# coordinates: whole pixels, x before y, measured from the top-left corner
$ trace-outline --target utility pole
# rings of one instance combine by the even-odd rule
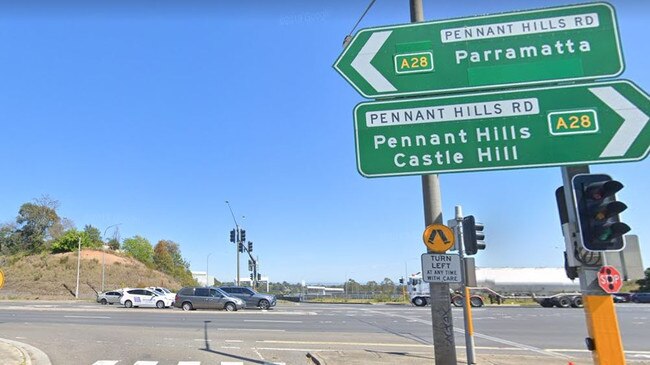
[[[229,201],[226,200],[225,202],[228,206],[235,224],[236,235],[235,239],[236,251],[236,285],[239,286],[240,284],[240,257],[239,246],[241,243],[241,234],[239,226],[235,218],[235,216],[231,207]]]
[[[207,287],[211,286],[209,282],[209,258],[212,253],[210,253],[207,255],[206,262],[206,287]]]
[[[456,364],[457,362],[453,324],[453,320],[451,308],[449,283],[430,283],[431,316],[432,320],[435,365],[441,365]],[[422,182],[423,200],[425,220],[425,227],[432,224],[443,224],[441,201],[441,194],[439,184],[439,179],[437,174],[431,174],[429,175],[422,175]],[[410,0],[411,23],[423,22],[424,18],[422,0]]]
[[[78,240],[78,259],[77,270],[76,283],[75,298],[79,299],[79,290],[80,270],[80,259],[81,241],[81,237],[79,237]]]

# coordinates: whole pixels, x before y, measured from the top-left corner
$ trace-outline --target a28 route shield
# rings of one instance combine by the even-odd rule
[[[505,169],[632,161],[646,158],[650,145],[650,98],[630,81],[621,80],[568,86],[557,86],[417,99],[360,103],[354,110],[357,168],[362,175],[372,177]]]

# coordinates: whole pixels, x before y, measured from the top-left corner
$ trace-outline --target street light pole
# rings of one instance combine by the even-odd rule
[[[212,253],[210,253],[207,255],[206,264],[206,287],[208,287],[210,286],[208,280],[209,282],[209,258]]]
[[[236,258],[237,262],[236,269],[236,285],[239,286],[240,284],[240,258],[239,254],[240,234],[240,229],[235,217],[235,216],[231,207],[229,201],[226,200],[225,202],[228,206],[232,217],[236,227],[236,235],[235,239],[236,251]]]
[[[78,259],[77,270],[76,283],[75,298],[77,298],[78,300],[79,294],[79,290],[80,270],[80,259],[81,241],[81,237],[79,237],[78,240]]]
[[[102,273],[101,292],[105,291],[104,290],[105,278],[105,245],[102,244]],[[117,223],[119,224],[114,224],[107,227],[104,232],[104,238],[106,235],[106,233],[109,228],[114,227],[121,225],[121,223]]]

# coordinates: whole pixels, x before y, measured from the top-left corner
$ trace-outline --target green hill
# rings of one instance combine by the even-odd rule
[[[0,256],[0,267],[5,273],[5,285],[0,291],[0,299],[74,299],[76,285],[77,263],[77,252],[72,252],[56,254],[42,254],[27,256]],[[139,261],[125,255],[108,252],[103,255],[102,251],[83,249],[81,255],[79,290],[79,299],[95,299],[97,291],[101,291],[102,275],[102,260],[105,264],[104,289],[108,290],[126,287],[162,286],[175,290],[180,288],[181,284],[171,276],[147,267]]]

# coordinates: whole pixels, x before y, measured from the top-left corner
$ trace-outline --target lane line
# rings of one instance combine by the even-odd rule
[[[133,364],[134,365],[157,365],[158,363],[158,361],[138,361]]]
[[[254,322],[273,323],[303,323],[303,321],[287,320],[244,320],[244,322]]]
[[[118,363],[119,361],[120,360],[114,361],[116,360],[100,360],[102,361],[97,361],[91,365],[114,365]]]
[[[67,315],[63,317],[66,318],[74,318],[93,319],[109,319],[112,317],[104,316],[91,316],[73,315]]]
[[[245,331],[267,332],[286,332],[286,330],[276,329],[255,329],[237,328],[217,328],[218,331],[236,331],[240,332]]]
[[[278,340],[260,340],[256,343],[294,344],[321,345],[332,345],[355,346],[376,346],[399,347],[417,347],[428,348],[432,345],[419,344],[397,343],[382,343],[360,342],[346,342],[324,341],[300,341]]]
[[[177,365],[200,365],[200,361],[179,361]]]

